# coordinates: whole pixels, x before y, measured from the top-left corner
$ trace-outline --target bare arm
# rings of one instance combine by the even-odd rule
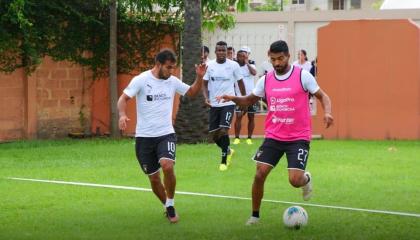
[[[320,89],[313,95],[315,95],[317,99],[321,102],[324,112],[324,122],[326,126],[326,128],[330,127],[333,123],[334,120],[332,114],[332,110],[331,101],[328,95],[321,89]]]
[[[203,77],[205,73],[207,68],[206,64],[203,63],[196,66],[196,78],[194,82],[190,87],[186,94],[189,97],[194,97],[198,94],[202,87],[203,83]]]
[[[231,101],[235,102],[235,104],[242,106],[247,106],[255,104],[260,98],[261,97],[255,96],[255,95],[251,93],[250,95],[244,96],[238,96],[224,95],[216,97],[218,101],[223,101],[228,102],[226,101]]]
[[[256,67],[255,69],[251,64],[247,63],[247,66],[251,75],[255,76],[257,73]]]
[[[241,95],[244,96],[246,95],[245,87],[244,83],[242,79],[241,79],[237,81],[238,85],[238,86],[240,90]]]
[[[117,103],[117,107],[119,112],[120,119],[119,117],[119,126],[120,130],[125,130],[127,126],[127,121],[131,120],[127,117],[126,113],[127,101],[131,99],[130,97],[123,93],[120,97]]]
[[[205,104],[209,107],[211,107],[208,94],[208,81],[204,81],[203,88],[203,95],[205,100]]]

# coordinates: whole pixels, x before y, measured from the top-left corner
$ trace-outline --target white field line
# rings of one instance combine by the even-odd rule
[[[358,208],[325,205],[305,203],[284,201],[275,200],[263,199],[264,202],[278,203],[307,206],[325,208],[345,210],[384,214],[404,216],[415,217],[420,218],[420,213],[412,213],[392,211],[378,210]],[[51,183],[69,185],[84,186],[105,188],[118,189],[130,190],[151,192],[153,190],[146,188],[134,187],[103,184],[86,183],[78,182],[73,182],[52,180],[34,179],[26,178],[8,177],[7,179],[13,180],[26,181],[36,182]],[[176,194],[186,195],[201,196],[217,198],[231,199],[244,200],[252,200],[248,197],[243,197],[222,195],[203,193],[186,192],[182,191],[176,191]]]

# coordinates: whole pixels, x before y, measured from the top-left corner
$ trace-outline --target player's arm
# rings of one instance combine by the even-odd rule
[[[245,86],[243,80],[241,79],[237,81],[240,92],[242,96],[245,96],[246,94]]]
[[[126,129],[127,125],[127,121],[131,120],[127,117],[126,112],[127,103],[131,98],[127,95],[124,92],[120,97],[117,103],[117,107],[119,112],[119,129],[124,131]]]
[[[333,123],[334,120],[332,114],[332,110],[331,101],[328,95],[321,89],[318,90],[318,91],[314,93],[314,96],[321,102],[324,112],[324,122],[326,126],[326,128],[330,127]]]
[[[242,106],[247,106],[255,104],[255,103],[261,98],[257,96],[251,93],[252,94],[250,94],[246,96],[238,96],[224,95],[216,97],[218,101],[225,101],[223,102],[231,101],[235,102],[235,104]]]
[[[209,101],[208,85],[208,81],[204,81],[202,90],[205,102],[205,105],[209,107],[211,107],[210,100]]]
[[[190,87],[186,94],[189,97],[195,97],[200,91],[203,85],[203,77],[206,71],[207,67],[205,63],[201,63],[203,64],[196,65],[196,78],[194,82]]]
[[[251,75],[254,76],[257,74],[257,70],[256,70],[255,66],[249,63],[247,63],[247,66]]]

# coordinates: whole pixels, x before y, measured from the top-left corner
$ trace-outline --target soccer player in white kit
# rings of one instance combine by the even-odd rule
[[[176,137],[172,122],[172,115],[175,93],[192,97],[196,96],[200,92],[203,81],[203,77],[206,71],[206,64],[201,64],[196,67],[196,78],[194,83],[190,86],[184,83],[172,74],[176,67],[176,55],[172,50],[164,49],[157,54],[155,58],[155,64],[152,69],[144,72],[133,78],[120,97],[118,101],[119,119],[119,129],[125,130],[129,119],[126,113],[127,101],[136,96],[137,115],[136,134],[136,144],[135,148],[138,161],[143,172],[148,175],[153,192],[166,207],[166,216],[171,223],[176,223],[179,219],[174,207],[174,199],[176,180],[174,169],[176,150]],[[160,176],[160,168],[163,172],[163,185]]]
[[[216,59],[209,62],[208,65],[207,71],[203,79],[204,79],[203,93],[205,98],[206,105],[210,107],[209,116],[209,130],[215,143],[222,149],[222,160],[219,166],[219,171],[226,171],[231,161],[234,150],[230,148],[230,141],[228,133],[234,113],[235,103],[231,101],[220,103],[216,100],[216,96],[227,95],[235,95],[234,83],[237,82],[242,96],[245,95],[245,89],[239,64],[238,63],[227,58],[227,44],[223,41],[218,41],[215,49]]]

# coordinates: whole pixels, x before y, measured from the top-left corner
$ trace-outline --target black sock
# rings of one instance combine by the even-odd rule
[[[226,164],[226,161],[229,148],[230,142],[229,136],[228,135],[224,135],[220,138],[219,139],[222,151],[222,164]]]
[[[259,211],[253,211],[252,214],[253,217],[259,218]]]
[[[214,141],[220,149],[221,147],[222,149],[221,142],[221,138],[217,138],[219,139],[215,139]]]

